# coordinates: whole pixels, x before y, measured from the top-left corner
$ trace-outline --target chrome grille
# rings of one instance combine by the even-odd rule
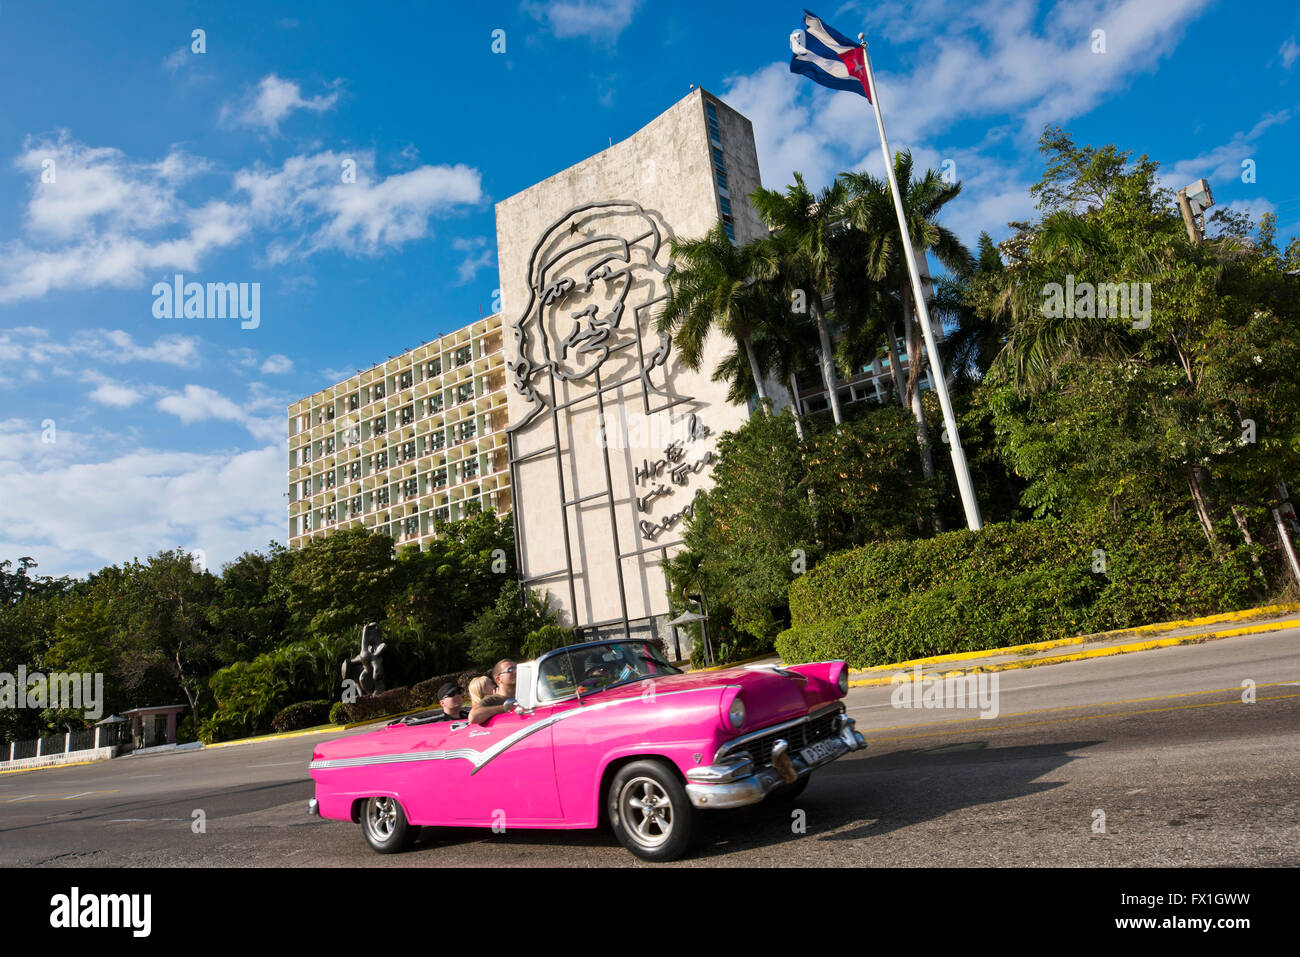
[[[744,737],[723,747],[722,751],[727,754],[748,753],[756,768],[770,767],[773,746],[778,739],[787,740],[791,753],[796,753],[804,747],[832,736],[834,732],[834,723],[836,716],[842,713],[842,708],[830,708],[814,716],[786,726]]]

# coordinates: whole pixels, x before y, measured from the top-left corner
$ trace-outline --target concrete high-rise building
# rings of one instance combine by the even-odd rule
[[[503,514],[512,509],[506,443],[506,380],[501,317],[495,314],[411,350],[289,406],[289,544],[294,548],[339,528],[361,525],[391,533],[399,545],[416,544],[434,537],[437,521],[462,519],[474,505]]]

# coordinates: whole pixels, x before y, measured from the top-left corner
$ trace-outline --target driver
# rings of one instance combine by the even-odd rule
[[[509,659],[503,659],[492,668],[491,676],[499,693],[486,696],[472,708],[469,714],[469,721],[474,724],[486,724],[491,717],[507,711],[513,711],[519,706],[514,696],[516,684],[516,663]]]

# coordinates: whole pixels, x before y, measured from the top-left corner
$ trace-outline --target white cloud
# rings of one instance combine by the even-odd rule
[[[190,45],[184,45],[166,56],[162,62],[163,69],[170,73],[174,73],[184,65],[191,54]]]
[[[247,94],[241,103],[233,105],[228,104],[222,108],[221,119],[232,121],[239,125],[263,128],[273,133],[278,132],[279,124],[294,111],[304,109],[318,114],[334,108],[339,96],[337,88],[341,80],[334,80],[334,92],[307,98],[303,97],[298,83],[271,74],[262,78],[255,89]]]
[[[473,205],[482,200],[481,173],[463,164],[426,166],[380,179],[376,173],[374,153],[365,152],[349,155],[326,152],[292,157],[277,169],[242,170],[236,177],[236,189],[243,194],[250,214],[259,223],[291,224],[299,229],[292,237],[274,240],[267,249],[270,262],[281,263],[329,248],[356,255],[376,255],[384,249],[429,235],[429,217],[459,205]],[[341,173],[347,160],[355,163],[355,182],[343,182]]]
[[[155,404],[157,409],[177,416],[184,425],[207,420],[228,421],[242,426],[258,440],[267,440],[283,437],[287,430],[287,420],[280,417],[260,417],[252,414],[254,407],[264,407],[268,401],[266,397],[259,397],[252,407],[246,408],[212,389],[200,385],[188,384],[181,393],[171,393],[159,399]]]
[[[89,397],[97,403],[115,408],[125,408],[135,404],[144,398],[143,393],[134,387],[118,382],[95,372],[88,372],[85,377],[88,381],[97,383],[97,387],[89,393]]]
[[[1064,124],[1094,108],[1140,73],[1150,71],[1176,46],[1188,24],[1209,0],[1175,0],[1155,7],[1144,0],[1060,1],[1045,11],[1029,0],[979,0],[956,9],[938,0],[874,2],[862,5],[858,21],[866,24],[869,38],[887,37],[892,45],[885,63],[877,50],[873,64],[892,150],[913,148],[919,170],[934,166],[933,159],[956,158],[964,193],[945,210],[945,222],[970,244],[984,227],[992,232],[1010,219],[1022,218],[1033,211],[1026,190],[1033,179],[1026,166],[995,159],[1008,136],[1029,144],[1047,123]],[[811,188],[819,188],[841,171],[864,168],[883,174],[878,134],[871,109],[864,98],[828,90],[790,72],[785,59],[746,74],[729,77],[721,97],[753,121],[760,168],[767,187],[784,188],[800,170]],[[1106,30],[1106,53],[1092,53],[1093,30]],[[844,8],[833,18],[842,28],[856,19]],[[973,119],[979,129],[974,143],[964,131]],[[904,72],[892,72],[893,63],[907,64]]]
[[[483,237],[473,238],[456,238],[452,244],[454,249],[466,254],[458,268],[458,285],[464,285],[471,281],[480,271],[493,265],[496,260],[495,244]]]
[[[1159,176],[1162,185],[1173,190],[1181,188],[1203,177],[1210,181],[1213,190],[1214,185],[1239,180],[1243,172],[1242,162],[1255,157],[1257,140],[1270,127],[1286,123],[1291,117],[1291,110],[1281,110],[1261,117],[1250,130],[1236,132],[1228,142],[1188,159],[1181,160],[1161,170]]]
[[[72,365],[95,361],[110,362],[120,364],[131,362],[154,362],[181,367],[192,367],[198,363],[199,338],[172,334],[164,335],[147,344],[138,344],[131,335],[122,330],[88,329],[76,330],[68,339],[51,339],[49,329],[27,326],[0,330],[0,364],[8,363],[18,366],[36,366],[54,364]]]
[[[31,423],[12,419],[0,422],[0,459],[6,471],[6,494],[0,497],[0,528],[5,529],[4,554],[30,554],[37,558],[42,574],[85,574],[109,563],[119,563],[175,547],[204,551],[211,569],[251,548],[262,548],[270,539],[285,540],[287,523],[284,500],[286,448],[280,443],[250,450],[204,454],[159,452],[141,448],[102,458],[103,449],[122,450],[126,437],[59,429],[54,445],[41,443],[41,430]]]
[[[191,204],[180,197],[178,188],[212,166],[176,149],[158,162],[134,162],[115,149],[87,147],[63,132],[55,139],[29,139],[14,165],[33,183],[21,237],[0,245],[0,303],[37,299],[54,290],[146,287],[169,272],[198,273],[209,254],[242,243],[258,232],[267,238],[267,259],[272,265],[325,250],[372,256],[429,234],[429,218],[483,198],[479,171],[463,164],[419,167],[384,178],[377,173],[373,151],[346,156],[328,151],[291,157],[278,169],[255,168],[236,172],[230,180],[231,196]],[[356,182],[341,182],[344,160],[356,163]],[[46,159],[54,160],[55,182],[42,182]]]
[[[1298,57],[1300,57],[1300,44],[1297,44],[1295,36],[1291,36],[1283,43],[1278,52],[1282,62],[1283,69],[1289,71],[1292,67]]]
[[[597,41],[614,41],[631,22],[641,4],[641,0],[555,0],[545,3],[529,2],[522,3],[522,9],[539,21],[545,23],[557,38],[583,37]]]
[[[293,371],[293,364],[292,360],[285,356],[280,354],[274,354],[266,359],[260,366],[260,371],[264,374],[284,374]]]

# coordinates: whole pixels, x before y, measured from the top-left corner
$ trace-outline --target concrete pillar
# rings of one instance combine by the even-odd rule
[[[15,752],[15,742],[11,741],[9,751],[9,761],[13,761]]]
[[[38,736],[37,740],[36,757],[40,757],[41,755],[42,738]]]
[[[64,754],[70,753],[70,732],[65,732],[64,749]]]
[[[95,730],[94,743],[93,745],[94,749],[98,750],[100,746],[100,740],[102,727],[96,724]]]

